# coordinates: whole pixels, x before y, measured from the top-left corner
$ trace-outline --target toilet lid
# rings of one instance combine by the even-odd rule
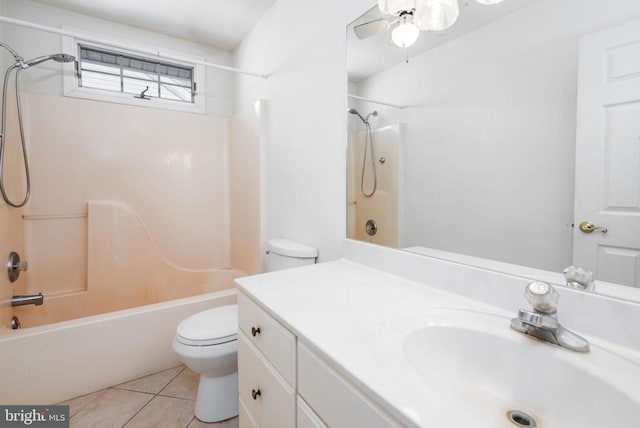
[[[237,339],[238,322],[237,317],[237,305],[228,305],[214,308],[197,313],[185,319],[178,324],[176,338],[179,342],[187,345],[200,346],[214,345],[232,341]]]

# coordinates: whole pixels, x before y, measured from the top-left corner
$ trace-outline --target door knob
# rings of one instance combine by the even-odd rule
[[[580,230],[585,233],[591,233],[596,230],[601,230],[602,233],[607,233],[608,229],[605,227],[601,226],[597,226],[593,224],[588,221],[583,221],[579,226]]]

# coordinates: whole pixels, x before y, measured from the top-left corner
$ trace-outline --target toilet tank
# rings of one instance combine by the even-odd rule
[[[294,241],[288,239],[279,238],[268,240],[267,272],[291,268],[314,264],[318,256],[318,252],[316,248]]]

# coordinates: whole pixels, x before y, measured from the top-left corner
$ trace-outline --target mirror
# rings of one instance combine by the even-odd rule
[[[593,134],[579,101],[584,98],[590,71],[600,69],[587,61],[590,49],[613,32],[632,28],[634,40],[609,50],[607,83],[632,86],[640,93],[640,24],[640,2],[634,0],[519,0],[508,0],[492,5],[483,5],[473,0],[458,0],[460,15],[451,28],[438,32],[420,32],[417,43],[404,50],[389,42],[395,23],[365,27],[367,37],[359,38],[354,29],[367,23],[392,20],[375,6],[347,27],[348,106],[349,110],[347,218],[348,237],[429,255],[505,270],[514,265],[529,267],[528,276],[560,273],[573,263],[595,271],[597,280],[639,287],[640,275],[640,249],[629,244],[613,244],[615,237],[637,234],[640,240],[640,228],[619,230],[580,232],[578,224],[588,220],[597,225],[603,211],[640,217],[640,144],[640,108],[634,100],[615,102],[626,110],[607,113],[627,148],[596,155],[597,159],[606,158],[610,170],[603,188],[595,192],[580,177],[595,175],[583,158],[590,151],[581,146],[581,138]],[[578,214],[587,197],[607,193],[608,206],[591,214]],[[640,300],[640,289],[604,284],[595,291]],[[613,191],[606,185],[629,177],[633,181],[626,193]],[[600,241],[591,259],[582,257],[581,244]],[[600,265],[610,262],[615,267],[606,269]],[[621,166],[611,167],[617,158]]]

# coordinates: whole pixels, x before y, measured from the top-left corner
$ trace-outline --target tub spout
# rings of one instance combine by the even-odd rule
[[[20,306],[33,304],[37,306],[43,304],[44,300],[44,296],[40,293],[36,295],[23,295],[13,296],[11,299],[11,306]]]

